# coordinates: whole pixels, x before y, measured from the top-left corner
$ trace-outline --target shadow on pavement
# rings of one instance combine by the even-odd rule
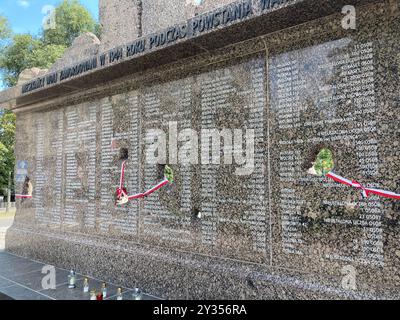
[[[15,300],[10,297],[1,293],[0,294],[0,301],[9,300]]]

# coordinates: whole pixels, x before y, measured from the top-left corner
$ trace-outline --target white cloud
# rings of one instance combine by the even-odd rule
[[[30,2],[27,0],[18,0],[17,2],[19,6],[26,8],[30,6]]]

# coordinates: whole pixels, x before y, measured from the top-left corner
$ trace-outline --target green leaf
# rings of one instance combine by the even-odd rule
[[[174,181],[174,176],[172,168],[167,165],[165,165],[164,172],[164,174],[167,179],[170,183],[173,183]]]

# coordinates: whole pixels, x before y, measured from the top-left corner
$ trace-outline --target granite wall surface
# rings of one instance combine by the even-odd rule
[[[103,95],[95,98],[85,95],[76,103],[56,104],[49,109],[17,114],[16,158],[27,162],[34,189],[33,200],[18,200],[18,210],[14,224],[7,234],[6,250],[128,286],[138,285],[146,292],[168,299],[243,299],[399,298],[400,273],[399,228],[399,202],[373,195],[363,200],[360,191],[308,173],[317,151],[324,147],[333,151],[336,173],[366,186],[400,192],[399,159],[399,114],[396,110],[399,100],[399,10],[395,2],[389,1],[357,9],[357,30],[342,29],[341,13],[267,35],[132,76],[111,92],[105,84]],[[114,206],[114,194],[119,182],[122,149],[128,151],[126,186],[130,194],[144,191],[162,179],[163,164],[171,165],[175,174],[175,183],[144,199],[119,207]],[[179,159],[196,162],[188,165],[174,159],[174,147],[169,147],[166,160],[154,165],[147,161],[146,152],[160,130],[177,146]],[[201,148],[209,139],[201,135],[205,130],[227,130],[217,153],[222,159],[232,153],[232,162],[218,164],[212,154],[202,157]],[[186,141],[197,141],[199,148],[189,148]],[[242,147],[234,152],[229,141]],[[246,134],[254,133],[254,145]],[[236,141],[235,130],[243,135]],[[17,182],[17,190],[22,189],[22,181]],[[242,158],[248,150],[250,157]]]

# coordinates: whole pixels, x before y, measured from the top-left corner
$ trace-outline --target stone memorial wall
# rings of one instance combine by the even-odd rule
[[[399,76],[399,8],[392,0],[357,6],[357,30],[346,30],[341,26],[341,11],[307,23],[254,38],[165,65],[160,65],[109,83],[104,82],[95,93],[84,90],[72,99],[56,98],[51,104],[17,114],[16,158],[28,162],[28,174],[34,187],[33,198],[20,200],[14,225],[7,234],[6,250],[128,286],[139,285],[145,292],[167,299],[244,299],[399,298],[400,272],[399,201],[374,194],[362,198],[364,188],[375,188],[400,193],[398,108]],[[114,196],[119,183],[122,161],[121,152],[126,154],[125,186],[130,194],[140,193],[161,181],[164,165],[168,165],[174,170],[174,182],[143,199],[131,201],[123,206],[116,206]],[[333,153],[335,174],[359,183],[359,188],[353,188],[328,178],[309,174],[316,156],[323,147]],[[149,147],[167,142],[165,155],[156,152],[160,163],[148,162]],[[17,182],[16,189],[22,190],[23,182]]]

